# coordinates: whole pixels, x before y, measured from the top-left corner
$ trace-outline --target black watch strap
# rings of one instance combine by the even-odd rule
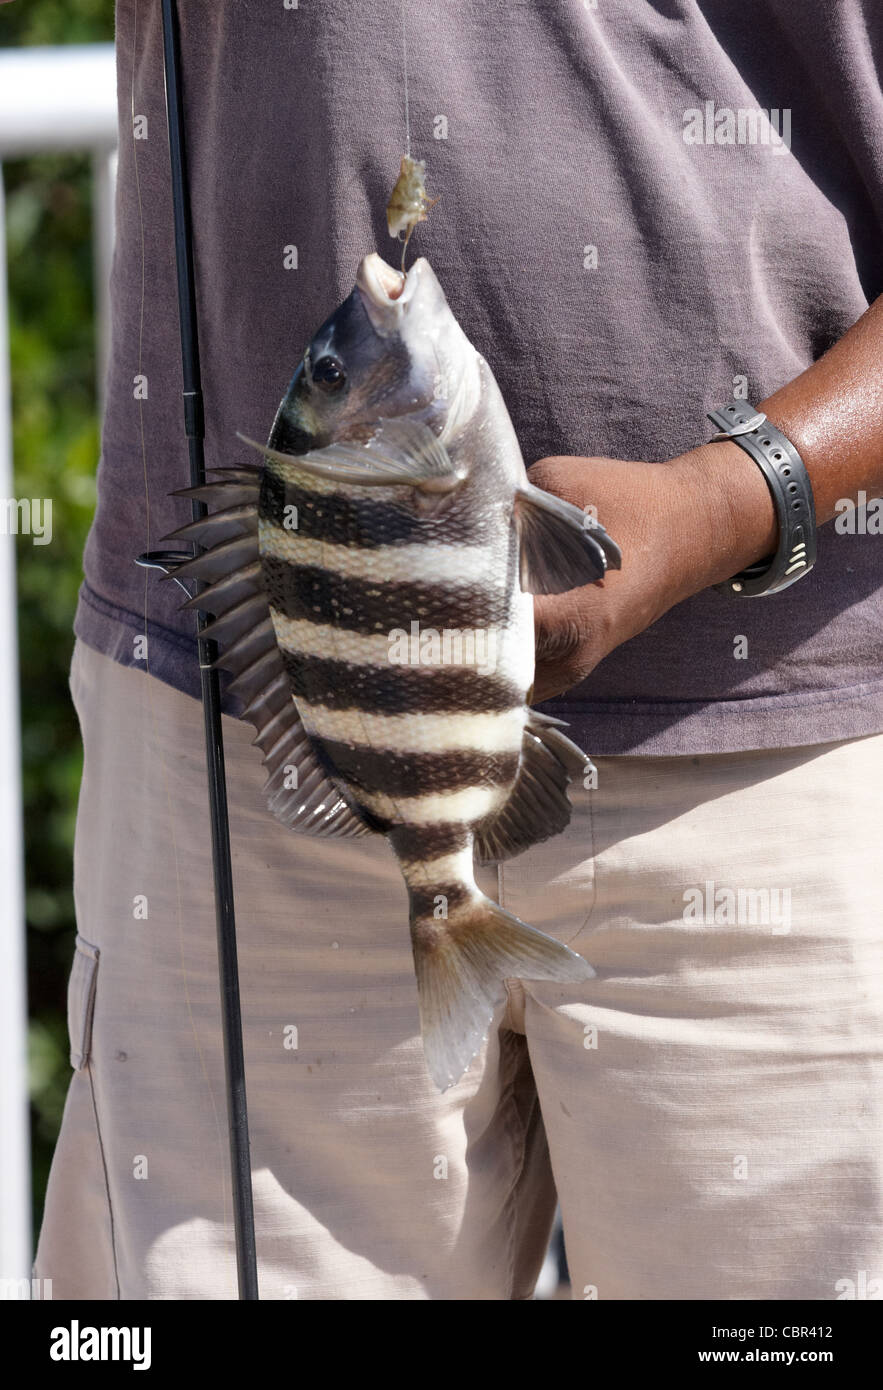
[[[707,414],[717,429],[714,440],[730,439],[750,455],[763,472],[775,504],[779,525],[779,539],[776,553],[752,565],[714,588],[738,597],[752,597],[778,593],[809,573],[816,560],[816,518],[811,481],[799,453],[787,437],[747,403],[736,401]]]

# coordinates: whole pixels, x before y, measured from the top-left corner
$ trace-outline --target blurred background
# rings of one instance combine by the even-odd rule
[[[28,1041],[33,1157],[33,1210],[35,1226],[42,1211],[46,1180],[70,1074],[65,1016],[67,978],[73,951],[72,844],[82,751],[67,684],[83,546],[94,507],[99,438],[97,387],[98,363],[93,205],[96,188],[94,156],[88,145],[72,152],[10,156],[2,148],[5,132],[0,128],[6,207],[9,343],[13,431],[13,496],[53,499],[53,539],[50,545],[35,546],[28,535],[15,537],[18,589],[22,769],[25,830],[25,891],[30,1019]],[[0,52],[9,59],[8,50],[45,46],[90,44],[113,41],[113,0],[17,0],[0,6]]]

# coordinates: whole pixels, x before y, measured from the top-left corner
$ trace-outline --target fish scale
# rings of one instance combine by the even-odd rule
[[[465,338],[426,259],[419,259],[404,277],[373,255],[362,260],[353,293],[316,332],[280,406],[259,470],[221,471],[199,494],[219,509],[175,533],[207,548],[174,573],[208,581],[197,602],[215,616],[208,627],[265,759],[268,805],[282,823],[305,833],[341,836],[386,834],[407,886],[421,1025],[428,1070],[441,1090],[456,1081],[479,1049],[510,975],[576,984],[594,974],[585,959],[504,911],[476,887],[474,862],[504,859],[560,831],[570,818],[567,784],[585,773],[588,761],[553,721],[528,707],[533,677],[533,593],[556,593],[599,578],[620,559],[614,542],[576,508],[531,486],[502,397],[488,365]]]

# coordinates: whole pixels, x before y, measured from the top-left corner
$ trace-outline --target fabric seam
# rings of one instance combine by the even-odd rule
[[[596,842],[594,808],[595,793],[591,790],[587,790],[588,806],[589,852],[588,856],[591,862],[590,902],[586,916],[573,936],[564,943],[571,949],[575,949],[575,944],[586,930],[588,930],[597,906],[599,873],[598,856],[595,848]]]
[[[117,1301],[121,1300],[121,1295],[116,1243],[115,1223],[109,1181],[106,1157],[99,1118],[91,1058],[85,1069],[88,1074],[94,1121],[103,1171],[110,1229],[111,1246]]]

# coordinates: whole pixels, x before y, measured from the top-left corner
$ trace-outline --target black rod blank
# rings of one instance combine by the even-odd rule
[[[219,680],[217,671],[209,668],[217,658],[216,643],[199,635],[209,618],[200,611],[197,615],[197,633],[207,761],[213,868],[233,1198],[235,1245],[240,1300],[258,1300],[255,1235],[230,844]],[[188,440],[191,487],[205,482],[203,408],[196,311],[192,237],[180,71],[180,48],[177,11],[174,0],[162,0],[162,18],[182,363],[185,428]],[[204,503],[192,501],[194,520],[208,513]]]

